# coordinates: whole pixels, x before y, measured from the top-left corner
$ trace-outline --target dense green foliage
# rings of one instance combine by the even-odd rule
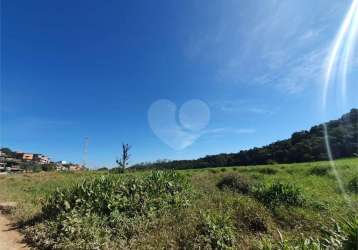
[[[254,148],[249,150],[243,150],[237,153],[229,154],[221,154],[208,156],[195,160],[160,161],[152,163],[144,163],[133,166],[133,168],[141,169],[142,168],[157,168],[191,169],[209,167],[233,166],[266,164],[279,163],[288,163],[314,161],[327,160],[327,151],[324,136],[325,125],[321,124],[313,127],[308,131],[295,132],[290,139],[278,141],[266,146],[258,148]],[[331,146],[331,150],[334,158],[352,157],[354,155],[358,154],[358,109],[353,109],[347,114],[343,115],[340,119],[331,121],[326,124],[327,129]]]
[[[259,200],[270,207],[274,207],[280,205],[301,206],[305,203],[305,199],[300,189],[294,185],[290,184],[285,184],[278,182],[276,182],[271,185],[267,187],[263,185],[259,185],[255,187],[253,191],[253,195]]]
[[[223,214],[208,213],[202,215],[201,222],[198,226],[199,235],[198,236],[202,246],[206,248],[210,247],[213,249],[231,249],[234,241],[234,231],[232,223],[230,219],[227,215]]]
[[[65,189],[59,189],[48,199],[43,207],[40,219],[31,227],[26,230],[36,237],[29,237],[34,245],[39,247],[61,248],[65,247],[90,249],[97,248],[118,247],[137,235],[139,228],[135,228],[133,224],[140,225],[140,221],[147,224],[160,213],[172,209],[177,209],[188,206],[191,193],[190,185],[184,177],[172,171],[166,172],[158,171],[142,177],[115,175],[103,176],[88,180]],[[72,246],[73,240],[77,244]]]

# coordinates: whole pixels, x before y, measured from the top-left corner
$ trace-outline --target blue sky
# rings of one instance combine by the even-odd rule
[[[3,0],[1,26],[1,145],[17,150],[46,153],[55,160],[82,162],[84,138],[89,137],[88,164],[94,167],[105,165],[112,166],[120,151],[122,141],[132,145],[132,163],[162,159],[189,159],[216,153],[238,151],[289,137],[292,132],[308,128],[327,119],[336,118],[353,107],[358,107],[358,99],[354,96],[357,92],[358,68],[357,54],[353,55],[348,78],[346,104],[342,104],[342,96],[338,95],[339,79],[329,90],[329,101],[324,110],[321,106],[324,65],[340,26],[352,2],[347,0],[334,1],[318,0],[281,1],[277,0],[219,1],[152,1],[35,1]],[[211,112],[206,128],[192,134],[188,133],[181,123],[177,113],[182,105],[193,99],[202,101]],[[159,111],[170,120],[169,109],[174,112],[172,129],[183,147],[173,148],[154,131],[148,118],[152,104],[163,99],[167,100],[168,108]],[[195,120],[202,112],[198,116],[188,107],[187,114]],[[162,128],[168,128],[167,120],[163,119]]]

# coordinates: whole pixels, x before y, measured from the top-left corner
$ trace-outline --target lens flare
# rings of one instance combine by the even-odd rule
[[[323,110],[327,109],[328,90],[335,82],[340,91],[343,107],[346,106],[347,100],[347,76],[349,72],[354,52],[354,46],[356,45],[358,29],[358,0],[353,0],[351,5],[333,42],[325,63],[324,80],[322,104]],[[325,142],[330,163],[334,173],[338,181],[339,187],[346,200],[350,205],[350,200],[345,191],[344,186],[338,173],[335,164],[330,144],[328,128],[325,123],[324,130]]]

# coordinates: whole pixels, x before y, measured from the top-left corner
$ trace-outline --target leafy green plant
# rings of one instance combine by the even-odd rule
[[[276,182],[271,185],[267,187],[263,185],[256,185],[252,192],[255,197],[266,205],[273,207],[280,205],[297,206],[303,206],[305,202],[305,199],[300,189],[292,184],[285,184],[278,182]]]
[[[233,226],[230,217],[224,214],[208,213],[202,215],[201,222],[198,226],[198,230],[199,234],[198,239],[199,239],[208,245],[213,249],[231,249],[234,243],[234,235]]]
[[[42,217],[33,228],[39,228],[34,231],[29,229],[33,238],[38,238],[40,243],[49,242],[49,248],[76,248],[99,249],[103,248],[100,242],[112,242],[108,239],[113,237],[127,240],[138,233],[135,227],[144,221],[149,221],[166,210],[187,207],[190,201],[192,190],[185,177],[173,171],[154,171],[150,174],[140,177],[117,175],[108,175],[90,179],[69,188],[59,189],[50,196],[42,210]],[[91,238],[96,239],[98,245],[89,245]],[[88,228],[93,228],[93,235],[85,230]],[[47,225],[41,231],[41,224]],[[78,245],[70,245],[75,242]]]
[[[223,190],[224,189],[228,189],[232,191],[240,193],[245,194],[249,193],[250,191],[251,186],[247,178],[244,178],[243,176],[236,174],[231,174],[222,178],[217,185],[218,188]]]

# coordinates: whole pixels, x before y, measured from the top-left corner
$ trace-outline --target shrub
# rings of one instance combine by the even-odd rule
[[[215,174],[219,172],[217,169],[209,169],[209,172]]]
[[[84,216],[79,214],[75,211],[68,213],[63,213],[55,220],[44,221],[26,229],[25,232],[25,236],[28,243],[40,249],[101,249],[110,248],[110,231],[101,218],[95,215],[90,215]]]
[[[312,175],[323,176],[328,174],[330,170],[330,168],[326,166],[318,166],[320,167],[315,167],[310,170],[310,175]]]
[[[353,177],[349,182],[348,185],[348,190],[354,193],[358,193],[358,176]]]
[[[301,206],[305,203],[305,199],[300,189],[294,185],[290,184],[285,184],[277,182],[267,187],[260,185],[256,186],[253,191],[253,195],[259,200],[268,206],[273,207],[280,205],[297,206]]]
[[[103,242],[111,242],[110,238],[121,238],[125,242],[141,232],[137,228],[146,228],[140,224],[148,224],[154,216],[160,216],[164,211],[188,206],[192,190],[185,178],[174,171],[155,171],[148,175],[140,177],[118,175],[109,175],[87,180],[74,186],[54,192],[44,205],[42,212],[42,218],[26,231],[33,237],[38,238],[37,243],[44,245],[48,244],[48,248],[87,249],[95,249],[110,248]],[[95,245],[91,245],[92,238]]]
[[[231,218],[224,214],[217,214],[213,213],[211,214],[202,214],[201,221],[198,226],[198,231],[199,235],[198,235],[196,240],[201,242],[201,245],[207,245],[214,249],[229,249],[233,246],[234,242],[234,233],[232,224],[230,219]],[[204,249],[208,249],[205,246]]]
[[[240,175],[235,174],[231,174],[222,178],[222,179],[217,185],[218,188],[222,190],[224,189],[228,189],[232,191],[244,194],[246,194],[250,192],[250,184],[248,180],[242,176]]]
[[[225,168],[221,168],[220,171],[222,172],[226,172],[228,170]]]
[[[234,204],[234,209],[235,223],[237,228],[246,230],[251,232],[258,233],[262,233],[270,231],[273,227],[273,222],[270,214],[268,210],[262,204],[255,200],[251,198],[246,197],[239,200]]]
[[[260,173],[270,175],[275,175],[278,171],[279,170],[272,168],[268,168],[269,167],[265,168],[262,168],[257,171]]]
[[[55,216],[60,213],[76,210],[86,213],[95,213],[104,216],[108,216],[114,212],[119,212],[128,216],[132,216],[146,214],[165,208],[187,205],[187,193],[190,192],[189,184],[184,177],[172,171],[156,171],[147,176],[141,178],[130,176],[123,178],[120,176],[104,176],[90,180],[84,182],[68,189],[58,190],[52,195],[43,208],[43,215]]]

